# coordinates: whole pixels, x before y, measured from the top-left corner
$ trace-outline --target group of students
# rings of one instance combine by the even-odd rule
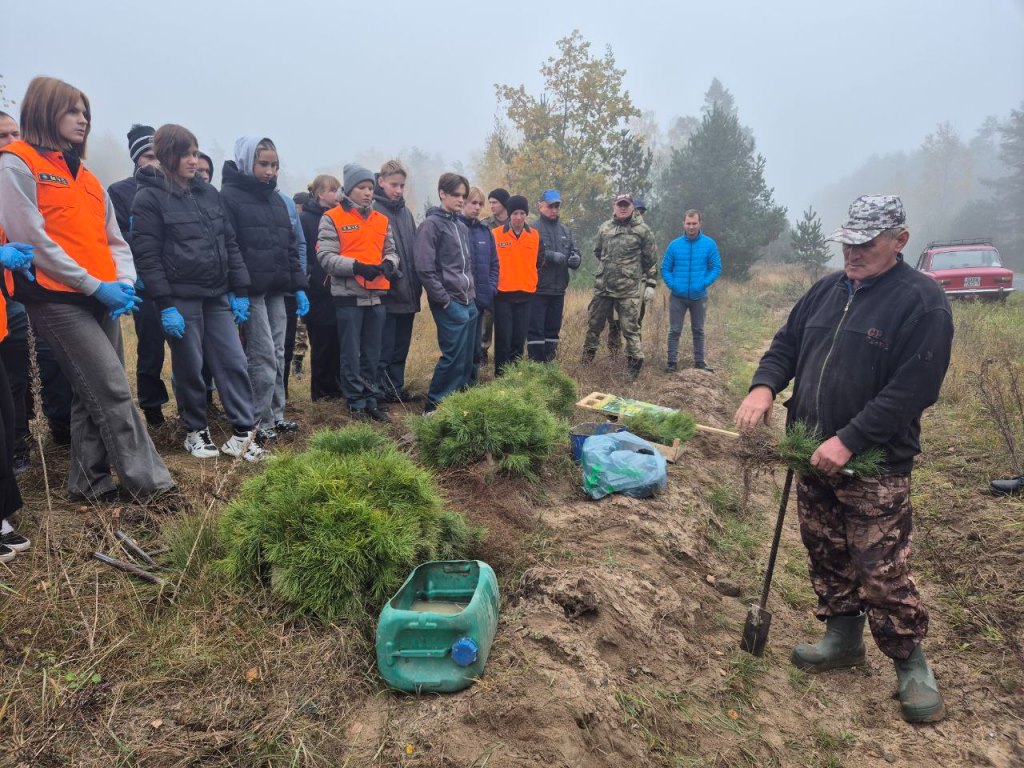
[[[438,181],[439,203],[418,227],[405,202],[406,169],[391,160],[376,174],[354,163],[344,167],[343,180],[318,175],[300,206],[276,189],[279,160],[274,142],[258,135],[241,137],[223,168],[220,190],[213,186],[213,164],[192,132],[181,125],[133,126],[127,137],[135,172],[106,190],[83,163],[91,122],[90,100],[78,89],[56,78],[38,77],[31,82],[22,102],[20,127],[10,115],[0,114],[0,262],[5,270],[4,294],[14,317],[22,308],[35,335],[38,360],[52,359],[54,371],[43,390],[68,389],[70,402],[65,429],[72,450],[67,488],[70,501],[154,500],[177,490],[145,426],[163,424],[162,406],[169,398],[161,377],[165,341],[170,346],[173,390],[186,434],[185,449],[200,459],[224,454],[256,462],[265,455],[263,445],[299,425],[285,418],[288,349],[301,316],[310,337],[312,399],[344,398],[353,420],[390,420],[382,404],[414,400],[405,386],[405,366],[422,292],[426,292],[441,350],[423,410],[430,414],[446,395],[477,382],[485,317],[493,317],[496,376],[528,350],[532,360],[552,360],[556,352],[568,270],[578,268],[581,259],[570,230],[558,221],[560,198],[554,189],[543,194],[540,219],[530,226],[528,200],[498,188],[486,197],[462,175],[445,172]],[[4,367],[0,364],[0,521],[0,563],[31,546],[8,519],[22,504],[15,473],[18,443],[28,434],[24,386],[16,409]],[[138,412],[125,373],[120,316],[132,315],[138,332]],[[214,385],[233,433],[220,447],[211,438],[207,413]],[[29,347],[25,335],[10,350],[27,371]],[[7,306],[0,309],[0,341],[6,334]],[[43,404],[56,439],[59,435],[43,392]],[[482,222],[479,215],[486,200],[493,215]]]

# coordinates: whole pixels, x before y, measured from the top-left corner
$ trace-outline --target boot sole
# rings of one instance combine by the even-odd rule
[[[946,710],[944,702],[940,702],[938,709],[921,714],[914,712],[909,712],[905,709],[901,708],[903,718],[906,722],[915,724],[926,723],[933,723],[941,721],[946,718]]]
[[[813,674],[839,669],[850,668],[866,664],[866,655],[862,652],[859,656],[841,660],[820,662],[818,663],[809,662],[795,655],[791,655],[791,663],[800,670]]]

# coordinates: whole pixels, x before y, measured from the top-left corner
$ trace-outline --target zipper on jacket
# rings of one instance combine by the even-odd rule
[[[454,228],[456,238],[459,244],[463,260],[463,277],[466,283],[465,288],[468,299],[469,279],[467,274],[468,264],[467,254],[458,227],[458,222],[453,216],[450,220]]]
[[[825,371],[835,348],[839,333],[847,316],[850,307],[855,296],[856,291],[851,287],[847,301],[833,335],[832,342],[820,369],[815,398],[815,407],[816,423],[815,428],[820,427],[821,421],[821,402],[822,384]]]

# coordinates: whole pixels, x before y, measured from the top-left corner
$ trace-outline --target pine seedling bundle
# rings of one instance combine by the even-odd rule
[[[626,425],[630,431],[639,436],[657,443],[671,446],[676,438],[683,444],[696,434],[696,421],[693,415],[684,411],[675,410],[670,412],[645,411],[628,418]]]
[[[798,474],[807,475],[821,475],[820,471],[811,465],[810,459],[816,449],[823,441],[810,426],[803,422],[797,421],[787,427],[786,433],[779,441],[777,447],[777,455],[784,463]],[[880,475],[884,471],[885,459],[883,451],[877,447],[872,447],[860,454],[855,454],[843,469],[852,471],[856,477],[872,477]]]
[[[361,623],[376,612],[415,566],[427,560],[464,558],[484,533],[468,526],[458,514],[445,511],[430,474],[413,463],[387,439],[367,425],[315,435],[310,450],[301,454],[276,456],[269,459],[263,472],[245,483],[239,496],[228,507],[219,523],[227,554],[220,565],[235,582],[248,585],[266,584],[299,614],[313,615],[325,622],[344,620]]]

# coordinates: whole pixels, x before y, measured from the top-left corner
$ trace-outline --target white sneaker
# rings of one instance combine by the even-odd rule
[[[201,458],[213,458],[219,455],[216,445],[213,443],[208,429],[204,429],[188,433],[184,443],[185,449],[191,453],[194,457]]]
[[[256,431],[252,430],[244,435],[234,435],[219,449],[225,454],[234,457],[241,457],[250,462],[260,461],[266,457],[267,453],[264,449],[260,447],[256,440]]]

